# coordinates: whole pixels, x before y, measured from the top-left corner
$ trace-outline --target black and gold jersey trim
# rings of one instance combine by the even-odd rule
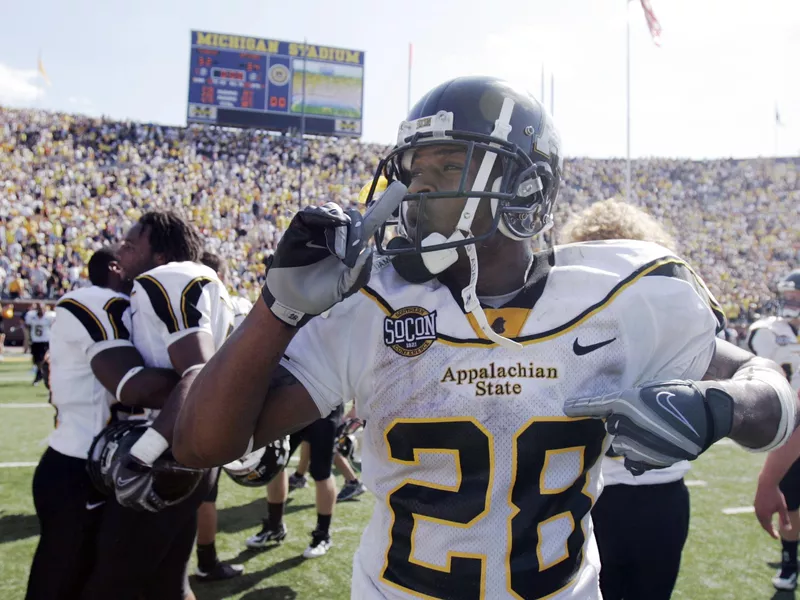
[[[107,334],[101,322],[91,310],[81,303],[71,298],[67,298],[58,302],[56,306],[66,310],[76,317],[86,330],[93,341],[96,342],[106,341],[108,339]]]
[[[693,287],[700,297],[704,299],[714,314],[718,322],[716,332],[718,333],[724,330],[727,324],[725,313],[705,284],[689,266],[685,262],[678,260],[673,260],[675,261],[664,264],[647,274],[649,276],[662,276],[680,279],[685,281]]]
[[[536,334],[510,338],[524,345],[539,343],[553,339],[570,331],[609,306],[623,291],[645,276],[660,276],[680,278],[690,283],[707,302],[718,321],[724,323],[724,314],[702,282],[681,259],[666,257],[645,264],[621,281],[603,298],[566,323],[550,330]],[[468,347],[493,347],[497,345],[492,340],[481,338],[458,338],[437,332],[437,341],[448,345]],[[394,312],[392,306],[373,289],[366,287],[360,291],[374,301],[388,316]],[[531,291],[528,299],[534,303],[541,297],[549,270],[549,266],[534,280],[536,289]],[[513,301],[501,309],[497,309],[497,313],[508,307],[518,308],[512,305],[517,304],[525,292],[524,289]],[[536,284],[540,281],[544,282],[540,287]],[[552,266],[549,260],[547,264]]]
[[[105,304],[104,309],[108,315],[114,332],[114,339],[130,340],[130,333],[123,320],[123,315],[130,305],[130,303],[127,299],[120,297],[113,297]]]
[[[368,286],[363,286],[359,291],[366,296],[376,303],[387,316],[391,315],[394,311],[389,303],[373,289]]]
[[[184,289],[181,296],[181,312],[184,325],[186,329],[198,327],[202,314],[197,308],[197,304],[202,294],[204,286],[212,282],[212,279],[204,276],[200,276],[191,281]]]
[[[150,275],[142,275],[136,278],[149,297],[155,313],[158,317],[166,326],[170,333],[175,333],[180,330],[179,324],[173,310],[167,293],[162,284]]]

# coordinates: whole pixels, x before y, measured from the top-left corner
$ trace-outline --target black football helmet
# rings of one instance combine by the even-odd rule
[[[222,468],[237,484],[248,487],[258,487],[267,485],[274,477],[280,473],[287,463],[290,450],[288,437],[284,437],[271,443],[265,447],[252,452],[239,459],[226,464]]]
[[[133,445],[150,426],[147,422],[139,420],[116,421],[101,431],[94,439],[88,454],[87,470],[91,480],[98,491],[105,495],[113,495],[114,491],[113,474],[113,467],[120,458],[128,453]],[[180,503],[192,494],[204,476],[206,470],[187,467],[177,462],[168,450],[152,464],[153,482],[153,491],[161,500],[165,506],[172,506]]]
[[[777,285],[780,315],[788,319],[794,319],[800,317],[800,269],[795,269],[780,280]]]
[[[368,204],[377,199],[382,176],[390,182],[397,180],[410,185],[409,169],[414,152],[427,146],[446,144],[465,148],[467,165],[476,156],[482,161],[473,185],[468,189],[467,170],[463,170],[458,190],[442,190],[406,195],[395,219],[386,223],[375,235],[379,253],[394,255],[430,253],[473,244],[488,238],[498,230],[515,241],[530,238],[552,227],[552,214],[561,183],[563,161],[560,138],[552,119],[542,104],[530,95],[501,80],[489,77],[460,77],[444,83],[431,90],[416,104],[400,127],[396,145],[389,155],[380,162],[367,199]],[[448,239],[439,234],[425,237],[421,234],[412,239],[384,243],[387,227],[396,226],[405,234],[404,215],[409,202],[419,202],[418,213],[425,214],[425,203],[446,199],[460,198],[466,201],[459,227],[466,225],[466,230],[456,231]],[[491,200],[493,223],[489,230],[476,237],[468,230],[479,199]]]

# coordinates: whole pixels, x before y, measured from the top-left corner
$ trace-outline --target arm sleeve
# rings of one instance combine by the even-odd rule
[[[769,359],[773,359],[779,347],[774,333],[763,327],[759,327],[752,332],[748,341],[748,344],[752,352],[758,356]]]
[[[626,300],[620,307],[623,311],[620,321],[626,334],[628,352],[629,382],[631,387],[642,385],[649,382],[677,379],[700,380],[706,372],[716,348],[716,335],[719,319],[715,309],[709,302],[707,295],[690,282],[681,278],[655,276],[644,277],[623,293]]]
[[[143,275],[136,279],[132,296],[133,312],[137,313],[142,310],[147,318],[153,321],[153,326],[167,347],[189,334],[202,331],[213,336],[212,321],[212,312],[216,299],[213,295],[219,293],[219,283],[208,277],[202,276],[191,279],[185,278],[178,280],[174,278],[161,281],[149,275]]]
[[[101,310],[92,310],[84,304],[71,298],[64,299],[57,304],[53,335],[58,335],[78,346],[87,356],[90,361],[99,353],[110,348],[133,345],[130,339],[130,305],[127,299],[115,297],[109,300]]]
[[[328,415],[340,405],[352,399],[367,398],[372,384],[369,340],[374,339],[375,320],[368,317],[373,307],[362,300],[361,294],[356,294],[329,311],[327,317],[320,316],[313,319],[298,332],[288,347],[281,364],[301,382],[317,405],[322,416]]]

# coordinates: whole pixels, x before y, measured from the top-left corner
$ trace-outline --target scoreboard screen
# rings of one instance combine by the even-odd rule
[[[305,114],[305,132],[312,134],[347,136],[360,136],[362,120],[364,55],[362,51],[283,41],[199,31],[192,31],[187,122],[242,127],[250,127],[281,131],[301,128],[301,122]]]

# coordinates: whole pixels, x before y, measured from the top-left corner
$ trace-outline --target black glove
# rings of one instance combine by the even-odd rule
[[[165,504],[153,490],[154,475],[152,467],[142,462],[131,454],[126,454],[120,458],[118,462],[112,466],[112,472],[116,499],[120,505],[136,510],[145,510],[151,512],[157,512],[165,508]]]
[[[568,400],[564,406],[564,413],[571,417],[586,416],[605,419],[607,432],[614,436],[611,447],[615,454],[625,456],[625,467],[636,476],[649,469],[667,467],[681,460],[694,460],[715,442],[729,434],[732,428],[734,404],[732,398],[714,382],[700,382],[676,380],[656,383],[598,397]]]
[[[280,241],[269,266],[262,296],[267,305],[276,317],[293,327],[299,327],[360,289],[370,278],[372,251],[368,244],[374,233],[392,214],[400,204],[407,190],[402,183],[394,182],[364,216],[354,209],[344,211],[333,202],[320,207],[307,207],[295,215]]]

